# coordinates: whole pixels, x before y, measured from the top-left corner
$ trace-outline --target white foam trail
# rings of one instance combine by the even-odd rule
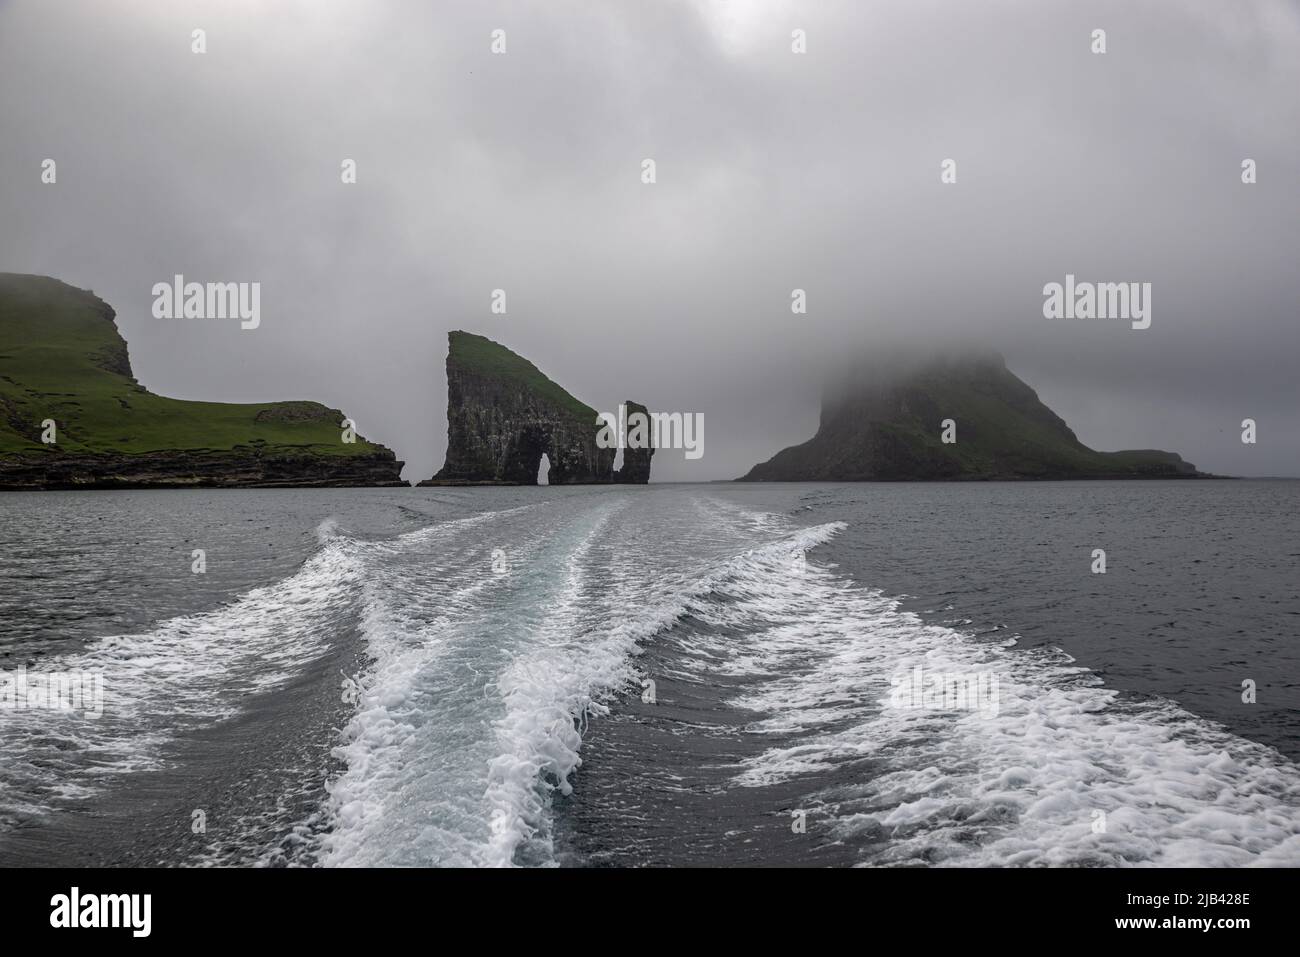
[[[1275,751],[1245,740],[1168,702],[1125,702],[1060,651],[1010,649],[1014,641],[984,642],[945,627],[927,625],[892,599],[844,580],[827,568],[811,564],[797,575],[775,553],[758,551],[718,589],[729,601],[700,603],[692,612],[714,626],[695,638],[695,650],[726,659],[727,671],[766,679],[732,703],[756,714],[748,732],[782,739],[737,770],[735,785],[757,787],[808,777],[820,790],[808,796],[808,806],[822,808],[835,835],[864,844],[864,862],[983,865],[1062,864],[1139,864],[1221,866],[1300,863],[1300,771]],[[997,674],[999,713],[925,710],[892,706],[890,676],[910,674],[918,665],[929,673]],[[731,637],[737,630],[750,633],[743,645]]]
[[[566,795],[573,792],[568,776],[580,765],[581,736],[574,723],[606,711],[594,697],[615,684],[630,648],[583,632],[584,565],[594,539],[603,531],[607,512],[567,558],[564,582],[540,628],[536,643],[513,661],[496,682],[496,689],[505,705],[505,714],[495,722],[498,755],[489,762],[486,799],[490,808],[491,834],[487,861],[496,866],[509,866],[519,845],[540,837],[541,852],[550,860],[553,849],[548,838],[551,790],[557,788]]]
[[[98,792],[110,775],[161,767],[165,745],[185,730],[216,722],[237,712],[246,697],[273,689],[322,652],[335,621],[351,607],[365,574],[354,542],[336,536],[309,558],[295,574],[272,585],[256,588],[215,611],[170,619],[144,632],[101,638],[80,651],[47,659],[40,670],[102,674],[104,686],[104,714],[93,720],[79,713],[0,709],[0,807],[39,813],[61,798],[84,798]]]
[[[746,551],[707,575],[663,580],[656,591],[635,568],[607,583],[598,601],[584,591],[584,574],[593,542],[604,531],[598,525],[569,556],[564,587],[553,604],[539,640],[503,674],[497,683],[508,710],[496,725],[500,754],[491,762],[487,795],[493,812],[490,862],[501,867],[512,863],[521,846],[544,861],[553,861],[550,814],[552,792],[573,793],[569,778],[578,768],[585,721],[609,713],[602,698],[634,677],[633,662],[641,643],[667,628],[725,580],[751,565],[756,554],[790,562],[843,527],[837,523],[797,532],[782,541]],[[613,562],[615,568],[627,569],[626,562]]]
[[[498,866],[553,862],[551,821],[553,793],[571,794],[587,720],[607,713],[607,697],[635,677],[633,663],[642,642],[669,626],[747,559],[747,552],[699,575],[672,554],[663,557],[678,573],[652,574],[642,543],[628,540],[629,529],[611,524],[629,500],[627,498],[552,504],[549,511],[494,513],[476,528],[443,526],[392,544],[368,589],[363,628],[375,664],[362,682],[365,694],[337,752],[348,768],[331,786],[331,829],[322,842],[322,863],[337,865],[434,864]],[[720,515],[705,507],[701,544],[731,538],[727,522],[752,541],[756,521],[741,513]],[[513,571],[503,576],[487,575],[488,553],[497,543],[505,544]],[[796,539],[807,547],[834,532],[827,526],[774,546],[777,554],[790,554]]]
[[[573,789],[569,779],[581,764],[579,753],[586,721],[609,713],[601,699],[633,677],[632,660],[640,642],[669,624],[685,607],[680,595],[653,595],[642,578],[605,555],[611,572],[598,596],[589,592],[586,571],[594,544],[605,532],[608,512],[568,557],[564,584],[526,653],[515,658],[495,684],[507,709],[495,725],[499,752],[490,764],[487,797],[493,813],[492,862],[502,866],[511,863],[519,846],[530,843],[533,852],[549,860],[553,850],[550,841],[550,799],[554,789],[568,796]]]
[[[331,539],[335,537],[339,534],[339,523],[336,517],[331,516],[324,519],[319,523],[314,531],[318,544],[325,545]]]
[[[481,740],[486,700],[481,688],[493,675],[484,671],[498,653],[481,627],[490,622],[495,593],[512,588],[516,576],[492,571],[495,544],[508,545],[510,565],[528,568],[546,538],[510,525],[536,508],[530,505],[471,517],[418,530],[374,546],[375,573],[365,582],[361,630],[372,665],[361,679],[361,697],[334,753],[345,763],[345,771],[329,783],[328,830],[320,839],[319,860],[327,866],[418,865],[479,865],[488,863],[488,815],[483,796],[486,761]]]

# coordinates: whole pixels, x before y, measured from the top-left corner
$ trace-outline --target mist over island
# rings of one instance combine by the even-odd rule
[[[407,482],[431,478],[446,461],[446,334],[461,329],[501,342],[589,404],[632,398],[659,412],[701,413],[708,424],[707,455],[656,454],[653,481],[731,480],[817,432],[826,373],[840,356],[867,357],[896,341],[936,352],[964,342],[1002,352],[1010,369],[1093,450],[1168,448],[1210,474],[1300,476],[1300,390],[1294,374],[1300,209],[1295,8],[1289,2],[1095,4],[1085,13],[1019,2],[995,11],[946,2],[931,15],[906,3],[624,3],[595,15],[576,3],[547,9],[507,4],[327,6],[310,24],[292,24],[274,10],[205,9],[201,16],[147,0],[124,7],[79,2],[73,27],[38,2],[7,3],[3,12],[0,165],[16,178],[0,195],[0,270],[54,277],[112,304],[136,374],[156,394],[198,401],[248,403],[305,397],[347,413],[367,439],[400,453]],[[154,318],[154,286],[181,273],[187,282],[260,282],[260,323]],[[1077,282],[1151,284],[1150,328],[1122,320],[1044,317],[1044,286]],[[1259,443],[1238,440],[1244,418],[1259,423]],[[491,52],[496,28],[507,30],[507,53]],[[655,184],[641,182],[643,160],[657,161]],[[193,29],[206,30],[206,53],[192,53]],[[1107,30],[1107,52],[1091,52],[1096,28]],[[57,182],[41,183],[45,158],[57,163]],[[790,312],[794,289],[806,292],[806,313]],[[795,28],[807,36],[807,53],[791,51]],[[1241,182],[1245,159],[1257,164],[1256,182]],[[505,313],[493,312],[494,289],[506,293]]]

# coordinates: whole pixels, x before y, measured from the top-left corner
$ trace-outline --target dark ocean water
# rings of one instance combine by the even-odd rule
[[[1246,481],[941,485],[700,485],[592,488],[220,491],[10,494],[0,497],[0,669],[100,675],[103,714],[0,708],[0,864],[89,863],[372,865],[949,864],[1300,864],[1299,482]],[[910,694],[937,679],[970,694]],[[1106,574],[1092,572],[1096,548],[1106,550]],[[194,548],[205,551],[206,571],[192,572]]]

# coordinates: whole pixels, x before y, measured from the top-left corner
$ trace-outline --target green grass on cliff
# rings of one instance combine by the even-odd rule
[[[587,424],[594,424],[597,411],[578,400],[534,366],[531,362],[502,345],[485,337],[462,331],[449,332],[449,362],[468,372],[499,381],[514,381],[549,400],[575,418]]]
[[[180,400],[153,395],[130,376],[126,345],[115,326],[112,309],[92,294],[47,277],[0,272],[0,455],[18,453],[143,453],[173,450],[221,452],[243,447],[273,454],[365,455],[381,449],[358,436],[355,444],[341,442],[341,413],[313,401],[239,404]],[[41,444],[42,420],[49,418],[57,422],[57,445]]]

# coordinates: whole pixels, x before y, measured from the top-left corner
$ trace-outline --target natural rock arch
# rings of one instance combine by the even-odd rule
[[[600,429],[596,410],[585,405],[539,371],[531,362],[485,337],[458,331],[450,333],[447,363],[448,401],[448,445],[444,467],[424,485],[494,484],[536,485],[542,455],[549,461],[548,485],[648,482],[650,450],[625,451],[625,468],[618,474],[613,469],[616,448],[602,448],[596,439]]]

